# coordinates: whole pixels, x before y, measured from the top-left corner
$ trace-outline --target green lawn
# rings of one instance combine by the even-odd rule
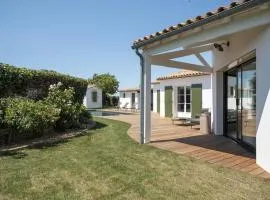
[[[0,156],[0,199],[94,199],[216,199],[224,199],[228,200],[235,199],[270,199],[270,182],[250,175],[215,166],[196,160],[145,145],[141,145],[137,144],[130,139],[126,133],[129,125],[125,123],[103,119],[96,119],[98,122],[98,128],[94,130],[90,131],[88,135],[74,138],[64,143],[58,144],[54,146],[25,150],[12,154]]]

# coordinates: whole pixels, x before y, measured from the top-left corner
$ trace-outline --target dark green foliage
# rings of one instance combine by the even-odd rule
[[[117,80],[115,76],[108,73],[104,74],[94,74],[92,78],[89,79],[89,83],[92,84],[93,84],[102,89],[104,95],[105,94],[113,94],[117,92],[118,90],[119,85],[119,81]]]
[[[8,97],[13,96],[19,96],[28,97],[35,100],[39,100],[44,99],[47,95],[49,86],[56,83],[61,82],[65,88],[73,87],[75,91],[73,102],[82,103],[85,95],[88,84],[86,80],[58,73],[54,71],[42,70],[34,70],[23,68],[19,68],[6,64],[0,63],[0,98]]]
[[[85,109],[82,109],[79,115],[79,120],[80,124],[89,124],[89,123],[92,119],[92,117],[90,113],[90,112]]]
[[[119,97],[117,96],[111,96],[111,105],[113,106],[117,106],[119,102]]]
[[[119,97],[115,96],[107,95],[108,94],[103,94],[103,106],[108,107],[113,107],[117,106],[119,101]]]

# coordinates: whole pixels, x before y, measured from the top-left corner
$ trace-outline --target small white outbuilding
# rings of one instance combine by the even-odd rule
[[[119,106],[120,108],[133,109],[140,109],[139,100],[140,96],[140,92],[139,88],[128,88],[130,89],[125,89],[119,90]]]
[[[84,104],[87,109],[91,109],[102,108],[102,89],[94,85],[89,85],[87,89],[85,98],[84,99]]]

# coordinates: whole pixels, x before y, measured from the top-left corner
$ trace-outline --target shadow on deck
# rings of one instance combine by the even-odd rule
[[[152,129],[151,142],[149,145],[162,149],[168,150],[173,152],[209,162],[210,163],[240,171],[246,172],[256,176],[259,176],[265,178],[270,178],[270,174],[261,168],[256,163],[256,157],[254,153],[248,151],[232,140],[223,136],[218,136],[211,134],[202,134],[197,128],[199,127],[191,128],[188,126],[176,125],[172,125],[171,119],[161,118],[156,114],[152,114]],[[129,136],[138,142],[140,141],[139,136],[139,115],[119,115],[117,116],[107,117],[109,118],[126,122],[132,125],[128,132]]]

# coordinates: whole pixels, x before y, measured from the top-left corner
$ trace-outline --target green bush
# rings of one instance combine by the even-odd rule
[[[58,73],[54,71],[42,70],[34,70],[23,68],[19,68],[6,64],[0,63],[0,98],[4,98],[14,96],[18,96],[27,97],[36,100],[41,100],[47,97],[48,91],[49,86],[56,83],[61,82],[65,88],[73,87],[75,92],[74,93],[74,97],[73,99],[74,103],[82,103],[86,92],[87,86],[88,85],[87,80],[66,75]]]
[[[85,108],[81,104],[75,103],[73,103],[74,93],[75,93],[73,88],[64,88],[62,84],[58,83],[50,86],[48,95],[45,101],[48,104],[54,105],[56,107],[60,110],[60,117],[57,121],[54,127],[58,130],[63,131],[67,129],[72,128],[79,127],[81,123],[80,120],[84,116],[85,116],[84,112]]]
[[[53,105],[46,104],[42,101],[35,101],[30,99],[22,98],[7,98],[5,101],[6,106],[4,109],[4,123],[11,129],[13,133],[18,134],[32,134],[38,136],[43,134],[44,130],[54,125],[59,118],[60,110]]]
[[[85,107],[81,107],[81,110],[79,116],[79,120],[80,124],[88,124],[92,119],[92,117],[89,111],[87,111]]]
[[[0,99],[0,128],[4,128],[5,127],[4,118],[4,114],[5,112],[4,111],[7,106],[7,102],[6,99]]]

